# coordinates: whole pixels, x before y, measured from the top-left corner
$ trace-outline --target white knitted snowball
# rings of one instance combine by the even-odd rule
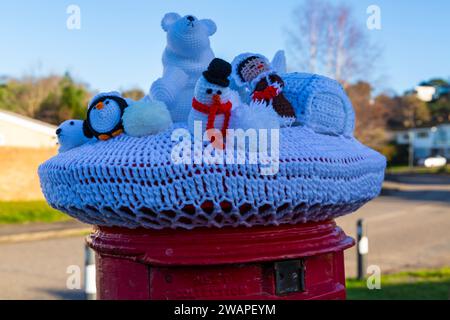
[[[241,129],[245,130],[252,129],[258,130],[259,129],[280,129],[280,118],[274,110],[271,105],[268,105],[264,102],[252,101],[249,105],[245,104],[242,104],[233,110],[230,122],[230,128],[235,129]]]
[[[125,109],[124,114],[122,119],[125,132],[127,134],[134,137],[141,137],[154,134],[167,129],[172,125],[171,117],[166,105],[163,102],[155,100],[140,100],[142,101],[135,102]]]

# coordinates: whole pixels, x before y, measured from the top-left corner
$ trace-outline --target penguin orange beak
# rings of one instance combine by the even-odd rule
[[[221,99],[220,95],[214,94],[216,95],[213,95],[212,99],[214,104],[219,104],[221,103]]]
[[[100,102],[96,104],[95,108],[98,110],[102,110],[104,107],[104,106],[103,102]]]

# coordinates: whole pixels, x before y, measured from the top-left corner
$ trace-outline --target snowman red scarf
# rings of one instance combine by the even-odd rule
[[[223,141],[225,141],[226,133],[227,127],[228,129],[231,113],[232,105],[233,104],[229,101],[225,103],[220,103],[216,101],[211,105],[207,105],[200,102],[193,97],[192,106],[195,110],[208,115],[208,118],[206,128],[207,132],[210,129],[214,129],[214,125],[216,117],[219,113],[224,115],[224,120],[222,128],[220,128],[222,135]],[[212,143],[216,143],[216,147],[223,148],[223,143],[215,141],[214,137],[210,137]]]

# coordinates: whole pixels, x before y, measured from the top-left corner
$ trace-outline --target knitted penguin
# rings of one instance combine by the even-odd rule
[[[110,92],[108,93],[103,93],[99,94],[92,99],[88,107],[86,123],[87,123],[87,127],[92,134],[94,136],[100,140],[106,140],[124,133],[122,118],[125,110],[128,106],[128,102],[123,98],[122,98],[118,92]]]
[[[295,112],[291,104],[285,97],[282,92],[284,85],[282,78],[274,71],[266,57],[258,54],[249,53],[245,53],[236,57],[232,62],[233,72],[233,77],[236,84],[241,87],[247,86],[251,92],[251,96],[253,101],[265,102],[267,105],[271,104],[276,112],[282,117],[295,119]]]
[[[189,114],[188,121],[189,128],[194,132],[194,126],[196,121],[201,121],[202,128],[202,132],[208,131],[209,138],[215,147],[223,148],[227,129],[229,125],[233,103],[233,93],[229,86],[230,82],[228,78],[231,74],[232,67],[229,63],[221,59],[215,58],[211,62],[206,70],[197,82],[194,91],[194,97],[192,103],[192,108]],[[217,137],[211,129],[219,130],[222,135],[221,137]]]
[[[138,101],[122,98],[118,92],[108,92],[99,94],[93,98],[89,106],[86,123],[86,129],[91,135],[96,137],[100,140],[107,140],[123,133],[135,137],[141,137],[154,134],[167,129],[172,123],[170,114],[165,103],[157,100],[145,99]]]

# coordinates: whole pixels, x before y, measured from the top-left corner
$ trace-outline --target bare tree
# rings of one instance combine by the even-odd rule
[[[350,82],[363,79],[367,81],[372,75],[374,64],[380,55],[380,51],[370,40],[364,24],[358,24],[353,15],[350,7],[344,4],[333,4],[323,0],[311,0],[305,2],[293,11],[294,22],[291,28],[287,30],[287,46],[288,52],[295,63],[302,71],[323,74],[333,78],[346,85]]]
[[[391,109],[390,119],[393,123],[395,121],[400,124],[401,127],[406,128],[414,128],[428,123],[431,119],[430,111],[426,103],[417,98],[417,96],[413,95],[404,95],[406,96],[396,97],[396,103],[395,107]]]
[[[49,92],[54,92],[58,90],[59,80],[60,82],[60,77],[53,75],[41,78],[32,75],[28,75],[23,78],[22,83],[26,89],[21,91],[19,98],[20,103],[24,110],[22,111],[28,116],[33,117],[39,109],[39,107],[43,100],[48,96]]]

